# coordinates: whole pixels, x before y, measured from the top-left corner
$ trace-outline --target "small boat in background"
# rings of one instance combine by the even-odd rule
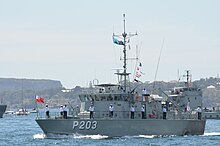
[[[26,108],[24,108],[23,104],[24,106],[23,101],[23,94],[24,96],[23,89],[23,85],[24,87],[23,83],[24,85],[23,80],[22,78],[21,83],[22,89],[21,92],[22,101],[21,99],[22,103],[21,105],[23,105],[21,107],[23,108],[19,108],[15,113],[17,115],[27,115],[31,113],[29,112],[28,111]]]
[[[29,110],[28,112],[27,109],[23,108],[19,109],[17,109],[19,110],[14,113],[17,115],[26,115],[30,114]]]
[[[32,113],[38,113],[38,109],[34,108],[29,112]]]
[[[6,111],[5,110],[5,114],[9,115],[13,115],[14,113],[14,111],[10,110]]]

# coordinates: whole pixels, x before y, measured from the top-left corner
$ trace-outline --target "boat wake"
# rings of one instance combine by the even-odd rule
[[[143,138],[152,139],[153,138],[157,138],[159,136],[153,135],[140,135],[137,137]]]
[[[177,135],[139,135],[140,138],[145,138],[149,139],[154,138],[162,138],[171,137],[175,137]]]
[[[41,133],[42,134],[37,134],[33,135],[33,138],[36,139],[44,139],[46,137],[45,134]]]
[[[102,139],[110,139],[112,138],[108,136],[102,135],[86,135],[74,134],[70,135],[60,134],[51,134],[48,136],[44,135],[46,134],[41,133],[39,134],[34,134],[33,137],[35,139],[43,139],[47,138],[52,139],[66,139],[70,138],[77,139],[93,139],[97,140]],[[170,137],[174,137],[172,136],[164,136],[160,135],[162,136],[154,135],[140,135],[136,136],[131,136],[115,137],[111,137],[113,138],[123,138],[127,139],[138,138],[144,138],[148,139],[159,138]],[[219,133],[215,132],[217,133],[206,133],[203,135],[201,136],[209,136],[216,135],[220,135],[220,131]]]
[[[67,139],[71,138],[76,139],[105,139],[109,138],[108,136],[98,135],[88,135],[72,134],[67,134],[69,135],[63,134],[50,134],[46,136],[45,134],[37,134],[33,135],[33,138],[36,139],[42,139],[46,138],[53,139]]]
[[[127,139],[140,138],[148,139],[161,138],[174,137],[177,135],[139,135],[137,136],[124,136],[119,138],[122,138]]]
[[[102,135],[82,135],[78,134],[68,135],[61,135],[53,134],[55,135],[51,134],[48,138],[45,134],[41,133],[39,134],[34,134],[33,137],[35,139],[41,139],[50,138],[55,139],[53,138],[58,139],[64,139],[68,138],[79,139],[93,139],[97,140],[102,139],[109,139],[110,137]],[[171,136],[170,135],[168,136],[164,136],[160,135],[162,136],[154,135],[140,135],[138,136],[124,136],[119,138],[123,138],[127,139],[138,138],[143,138],[147,139],[162,138],[171,137],[175,137],[175,135]],[[205,133],[202,135],[199,136],[220,136],[220,132],[211,132],[209,133]],[[186,137],[188,136],[183,136]],[[115,138],[117,138],[116,136]]]
[[[109,136],[99,135],[74,135],[74,138],[79,139],[107,139],[108,137]]]

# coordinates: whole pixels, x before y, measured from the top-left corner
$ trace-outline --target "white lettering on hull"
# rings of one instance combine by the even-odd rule
[[[78,127],[79,130],[86,130],[84,129],[89,130],[91,129],[94,130],[98,127],[97,126],[98,122],[96,121],[73,121],[73,130]]]

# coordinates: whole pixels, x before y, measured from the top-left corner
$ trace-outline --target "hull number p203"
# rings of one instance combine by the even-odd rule
[[[73,121],[73,130],[78,127],[79,130],[86,130],[84,129],[89,130],[90,129],[95,130],[97,127],[98,122],[96,121]]]

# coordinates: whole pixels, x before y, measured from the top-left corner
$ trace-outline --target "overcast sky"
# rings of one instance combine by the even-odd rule
[[[164,39],[164,43],[157,76],[157,80],[177,80],[177,72],[184,74],[186,70],[190,70],[193,75],[193,80],[209,77],[216,77],[220,70],[220,7],[220,0],[135,0],[113,0],[109,1],[105,0],[34,0],[0,0],[0,78],[16,78],[47,79],[60,80],[64,87],[71,88],[77,85],[84,86],[88,86],[88,83],[94,79],[98,79],[100,83],[105,83],[116,82],[116,78],[113,73],[115,68],[122,68],[120,57],[122,57],[122,46],[118,46],[112,43],[112,33],[121,34],[123,31],[123,13],[126,13],[126,29],[128,33],[138,33],[138,36],[132,38],[131,48],[128,52],[129,57],[136,57],[136,44],[140,52],[139,58],[143,65],[142,72],[146,73],[141,78],[142,81],[153,81],[155,74],[158,58],[163,41]],[[135,61],[129,61],[128,69],[134,72]],[[129,78],[133,79],[133,75]]]

